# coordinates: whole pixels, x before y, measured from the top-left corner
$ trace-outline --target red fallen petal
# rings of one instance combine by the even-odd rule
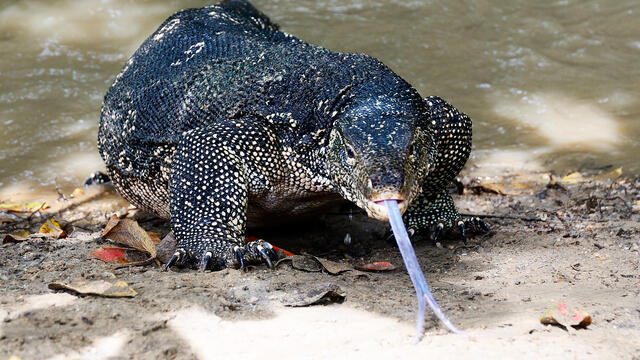
[[[385,262],[375,262],[367,264],[364,265],[357,268],[358,270],[369,271],[389,271],[397,269],[394,265],[389,262],[383,261]]]
[[[125,249],[116,247],[104,247],[97,250],[92,251],[90,254],[106,262],[115,262],[123,264],[130,263],[125,257]]]
[[[571,321],[575,321],[582,320],[584,316],[578,309],[574,308],[570,309],[572,310],[574,314],[572,318],[571,316]]]
[[[559,312],[562,316],[566,316],[567,314],[567,307],[566,303],[560,302],[558,304],[558,308]]]
[[[283,249],[272,244],[274,251],[279,252],[277,251],[281,251],[287,256],[292,256],[296,255],[294,254],[289,251]],[[246,238],[246,242],[253,242],[261,239],[254,236],[249,236]]]

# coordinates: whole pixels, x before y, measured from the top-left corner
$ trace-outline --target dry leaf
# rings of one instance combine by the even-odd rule
[[[39,234],[43,234],[49,237],[57,239],[66,237],[67,235],[61,227],[59,223],[53,218],[51,218],[42,225],[39,230]]]
[[[106,237],[104,236],[114,227],[120,222],[120,218],[115,214],[113,214],[109,220],[107,224],[103,230],[101,234],[102,237]]]
[[[585,181],[585,179],[581,173],[577,172],[573,172],[563,177],[559,182],[564,185],[574,185],[579,183]]]
[[[156,247],[157,259],[163,263],[167,263],[175,252],[177,247],[177,242],[173,236],[173,232],[169,232]]]
[[[317,261],[315,257],[311,256],[301,255],[296,255],[291,258],[293,268],[309,272],[320,272],[323,268],[321,263]]]
[[[333,275],[337,275],[347,271],[355,270],[351,266],[336,262],[325,259],[318,257],[314,257],[322,266],[326,272]]]
[[[152,258],[156,258],[156,247],[148,233],[133,220],[129,219],[119,219],[114,215],[109,221],[102,233],[103,237],[111,240],[117,243],[129,246],[141,251],[149,254]]]
[[[2,238],[2,244],[11,243],[18,243],[27,240],[30,234],[29,231],[25,230],[21,230],[10,234],[0,234],[0,238]]]
[[[302,307],[314,305],[327,305],[333,303],[342,303],[345,298],[344,292],[340,288],[339,286],[332,284],[327,284],[325,285],[321,285],[303,294],[300,294],[289,299],[283,300],[283,304],[286,306],[295,307]]]
[[[161,234],[155,232],[147,231],[147,233],[149,236],[151,240],[156,246],[161,243],[162,239],[161,238]]]
[[[130,287],[129,287],[127,283],[123,281],[117,281],[113,283],[102,280],[95,281],[81,281],[68,284],[57,282],[49,283],[48,288],[54,290],[62,290],[69,291],[75,294],[84,295],[94,295],[106,297],[133,297],[138,293]]]
[[[34,212],[40,210],[44,210],[50,207],[43,201],[41,202],[17,203],[8,203],[0,204],[0,211],[4,210],[5,211],[16,213],[29,212]]]

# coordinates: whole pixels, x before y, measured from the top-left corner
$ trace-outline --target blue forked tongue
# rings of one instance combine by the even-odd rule
[[[384,202],[387,208],[390,224],[408,272],[416,291],[418,302],[418,311],[416,327],[416,333],[414,341],[416,343],[420,340],[423,329],[426,305],[428,303],[435,315],[453,332],[459,334],[465,333],[458,330],[444,314],[434,299],[426,280],[420,267],[402,219],[396,200],[385,200]]]

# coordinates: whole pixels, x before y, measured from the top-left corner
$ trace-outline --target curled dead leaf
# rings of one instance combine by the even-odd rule
[[[293,268],[309,272],[319,272],[323,270],[322,264],[316,260],[316,258],[312,256],[302,255],[296,255],[291,258]]]
[[[13,243],[18,243],[27,240],[30,234],[29,231],[25,230],[21,230],[10,234],[0,234],[0,238],[2,238],[2,244]]]
[[[120,244],[126,245],[148,254],[154,259],[156,256],[156,246],[149,235],[136,221],[129,219],[120,219],[114,215],[109,221],[102,233],[102,237],[106,238]]]
[[[326,272],[333,275],[337,275],[347,271],[355,270],[351,266],[337,262],[318,257],[314,257],[322,266]]]
[[[340,303],[344,302],[345,297],[344,293],[340,287],[334,284],[323,284],[325,285],[320,285],[301,294],[294,295],[289,298],[282,301],[285,306],[296,307],[302,307],[314,305],[326,305],[334,303]]]

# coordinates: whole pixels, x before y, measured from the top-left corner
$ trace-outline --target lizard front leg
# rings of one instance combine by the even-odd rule
[[[178,244],[178,250],[167,264],[167,268],[175,263],[197,266],[202,270],[209,268],[218,269],[229,267],[243,268],[246,263],[255,263],[266,262],[270,267],[278,258],[270,244],[263,241],[245,243],[246,212],[250,188],[256,180],[263,177],[256,167],[251,165],[253,154],[263,153],[272,150],[264,142],[268,137],[251,128],[251,124],[237,120],[228,125],[220,124],[204,129],[197,129],[185,132],[173,158],[170,186],[170,207],[171,225]]]
[[[466,244],[468,230],[476,232],[490,230],[489,226],[483,221],[476,217],[462,217],[457,210],[449,192],[446,188],[436,192],[424,192],[416,199],[412,203],[403,216],[405,223],[412,238],[415,238],[421,235],[426,236],[430,235],[433,242],[437,242],[441,234],[446,234],[458,232]]]
[[[471,149],[472,125],[471,119],[465,114],[460,112],[454,107],[440,98],[432,96],[424,100],[429,109],[431,122],[431,128],[436,146],[433,169],[424,180],[421,193],[412,203],[403,216],[413,239],[420,234],[429,234],[435,243],[442,234],[458,233],[466,243],[467,230],[478,231],[489,231],[489,226],[483,221],[477,218],[462,217],[457,211],[447,188],[457,174],[461,171],[469,156]]]

